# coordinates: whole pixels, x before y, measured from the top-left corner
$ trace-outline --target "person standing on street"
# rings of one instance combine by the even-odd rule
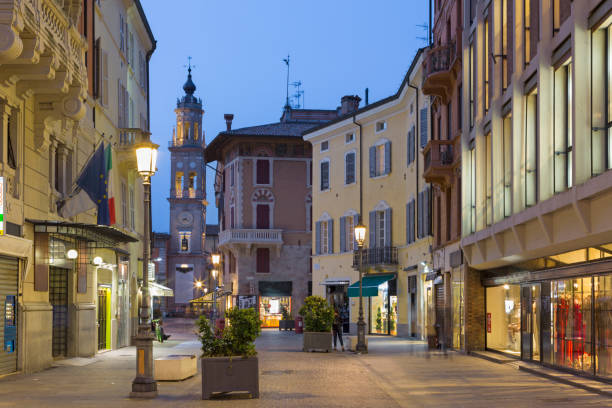
[[[339,338],[340,344],[343,352],[344,352],[344,348],[342,334],[342,327],[341,320],[339,312],[337,308],[335,308],[334,311],[334,318],[332,326],[333,335],[334,349],[335,350],[337,350],[337,338]]]

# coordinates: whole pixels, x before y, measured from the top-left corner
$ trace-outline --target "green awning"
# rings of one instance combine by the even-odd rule
[[[379,275],[370,275],[362,277],[362,295],[365,297],[378,296],[378,286],[390,280],[395,278],[395,274],[381,274]],[[348,297],[359,297],[359,280],[351,285],[348,289]]]

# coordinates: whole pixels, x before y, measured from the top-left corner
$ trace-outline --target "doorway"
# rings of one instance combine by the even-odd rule
[[[54,267],[50,267],[49,272],[49,278],[50,282],[49,291],[49,300],[52,306],[52,357],[65,357],[67,354],[67,347],[68,311],[68,274],[70,270]]]
[[[97,324],[98,328],[98,350],[105,350],[111,348],[110,341],[110,292],[109,288],[102,287],[98,289],[98,311],[97,316],[98,320]]]
[[[534,284],[524,285],[521,288],[521,359],[531,361],[540,361],[541,350],[540,335],[540,330],[541,306],[540,302],[541,286],[538,282]]]

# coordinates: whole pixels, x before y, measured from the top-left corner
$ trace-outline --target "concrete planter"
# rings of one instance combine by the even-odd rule
[[[293,330],[295,327],[295,321],[293,320],[280,320],[279,323],[279,331],[282,330]]]
[[[303,337],[303,351],[322,351],[329,352],[332,347],[332,332],[304,332]]]
[[[211,395],[216,392],[249,392],[252,398],[259,398],[259,386],[258,357],[253,357],[245,358],[238,356],[233,357],[201,357],[202,373],[202,399],[210,399]]]

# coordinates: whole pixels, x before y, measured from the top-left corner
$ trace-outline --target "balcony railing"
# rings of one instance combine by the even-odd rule
[[[455,58],[456,52],[456,46],[454,41],[450,41],[452,42],[431,49],[428,53],[426,61],[425,72],[425,77],[438,72],[449,71]]]
[[[131,147],[136,144],[144,140],[148,139],[150,133],[139,128],[119,128],[119,147]]]
[[[457,50],[457,41],[453,40],[445,44],[438,46],[429,50],[425,58],[422,88],[424,94],[429,95],[437,96],[441,98],[443,103],[446,104],[452,93],[460,65],[459,61],[460,51]]]
[[[459,143],[461,138],[459,134],[453,140],[430,140],[424,150],[424,176],[427,182],[443,185],[450,183],[454,166],[458,163],[461,152]]]
[[[363,249],[361,252],[358,250],[354,252],[353,267],[358,268],[360,264],[359,261],[360,253],[363,257],[362,258],[363,266],[392,265],[398,265],[398,252],[397,247],[392,247],[369,248]]]
[[[219,245],[232,244],[267,244],[265,243],[274,244],[282,244],[282,230],[274,229],[226,229],[228,230],[221,231],[219,235]]]

